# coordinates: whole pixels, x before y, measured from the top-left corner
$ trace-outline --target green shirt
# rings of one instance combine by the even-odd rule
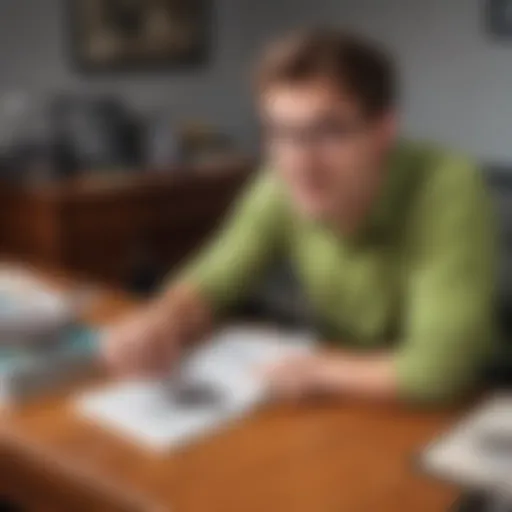
[[[404,143],[399,145],[390,159],[386,183],[363,230],[355,237],[343,237],[326,226],[303,217],[295,211],[277,174],[269,170],[262,171],[236,206],[232,216],[218,236],[179,278],[195,284],[215,309],[223,308],[238,300],[260,279],[275,259],[284,255],[289,259],[326,338],[331,342],[364,350],[388,347],[395,354],[399,385],[403,397],[422,400],[441,400],[455,398],[475,383],[492,345],[492,313],[494,281],[494,229],[484,185],[475,166],[464,158],[433,147]]]

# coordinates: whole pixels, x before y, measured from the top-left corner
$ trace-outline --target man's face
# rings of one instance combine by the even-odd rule
[[[395,138],[395,121],[392,113],[385,114],[376,119],[367,120],[356,100],[351,97],[345,96],[331,85],[317,81],[298,85],[278,85],[267,90],[262,99],[262,112],[267,148],[270,159],[286,183],[295,204],[306,216],[322,220],[336,220],[353,214],[380,182],[386,155]]]

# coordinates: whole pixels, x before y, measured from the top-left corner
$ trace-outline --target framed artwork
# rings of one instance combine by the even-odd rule
[[[70,20],[72,41],[73,59],[82,70],[95,72],[120,70],[135,71],[171,68],[177,65],[196,64],[205,61],[209,40],[209,0],[68,0],[70,7]]]
[[[487,0],[486,8],[487,10],[486,14],[488,30],[490,31],[491,35],[500,39],[509,39],[512,43],[512,0]]]

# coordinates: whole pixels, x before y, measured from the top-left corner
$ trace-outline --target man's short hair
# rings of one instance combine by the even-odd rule
[[[393,61],[379,46],[361,37],[337,29],[315,29],[295,33],[271,44],[262,57],[256,70],[256,84],[259,92],[275,85],[305,83],[319,78],[331,82],[334,86],[354,97],[367,116],[378,116],[395,105],[397,94],[397,78]]]

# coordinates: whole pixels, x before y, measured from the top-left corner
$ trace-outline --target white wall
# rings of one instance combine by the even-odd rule
[[[484,30],[484,0],[298,0],[292,17],[298,23],[326,22],[360,30],[385,43],[397,56],[402,67],[405,91],[404,106],[404,123],[407,134],[441,141],[455,146],[486,160],[512,162],[512,45],[494,41]]]

